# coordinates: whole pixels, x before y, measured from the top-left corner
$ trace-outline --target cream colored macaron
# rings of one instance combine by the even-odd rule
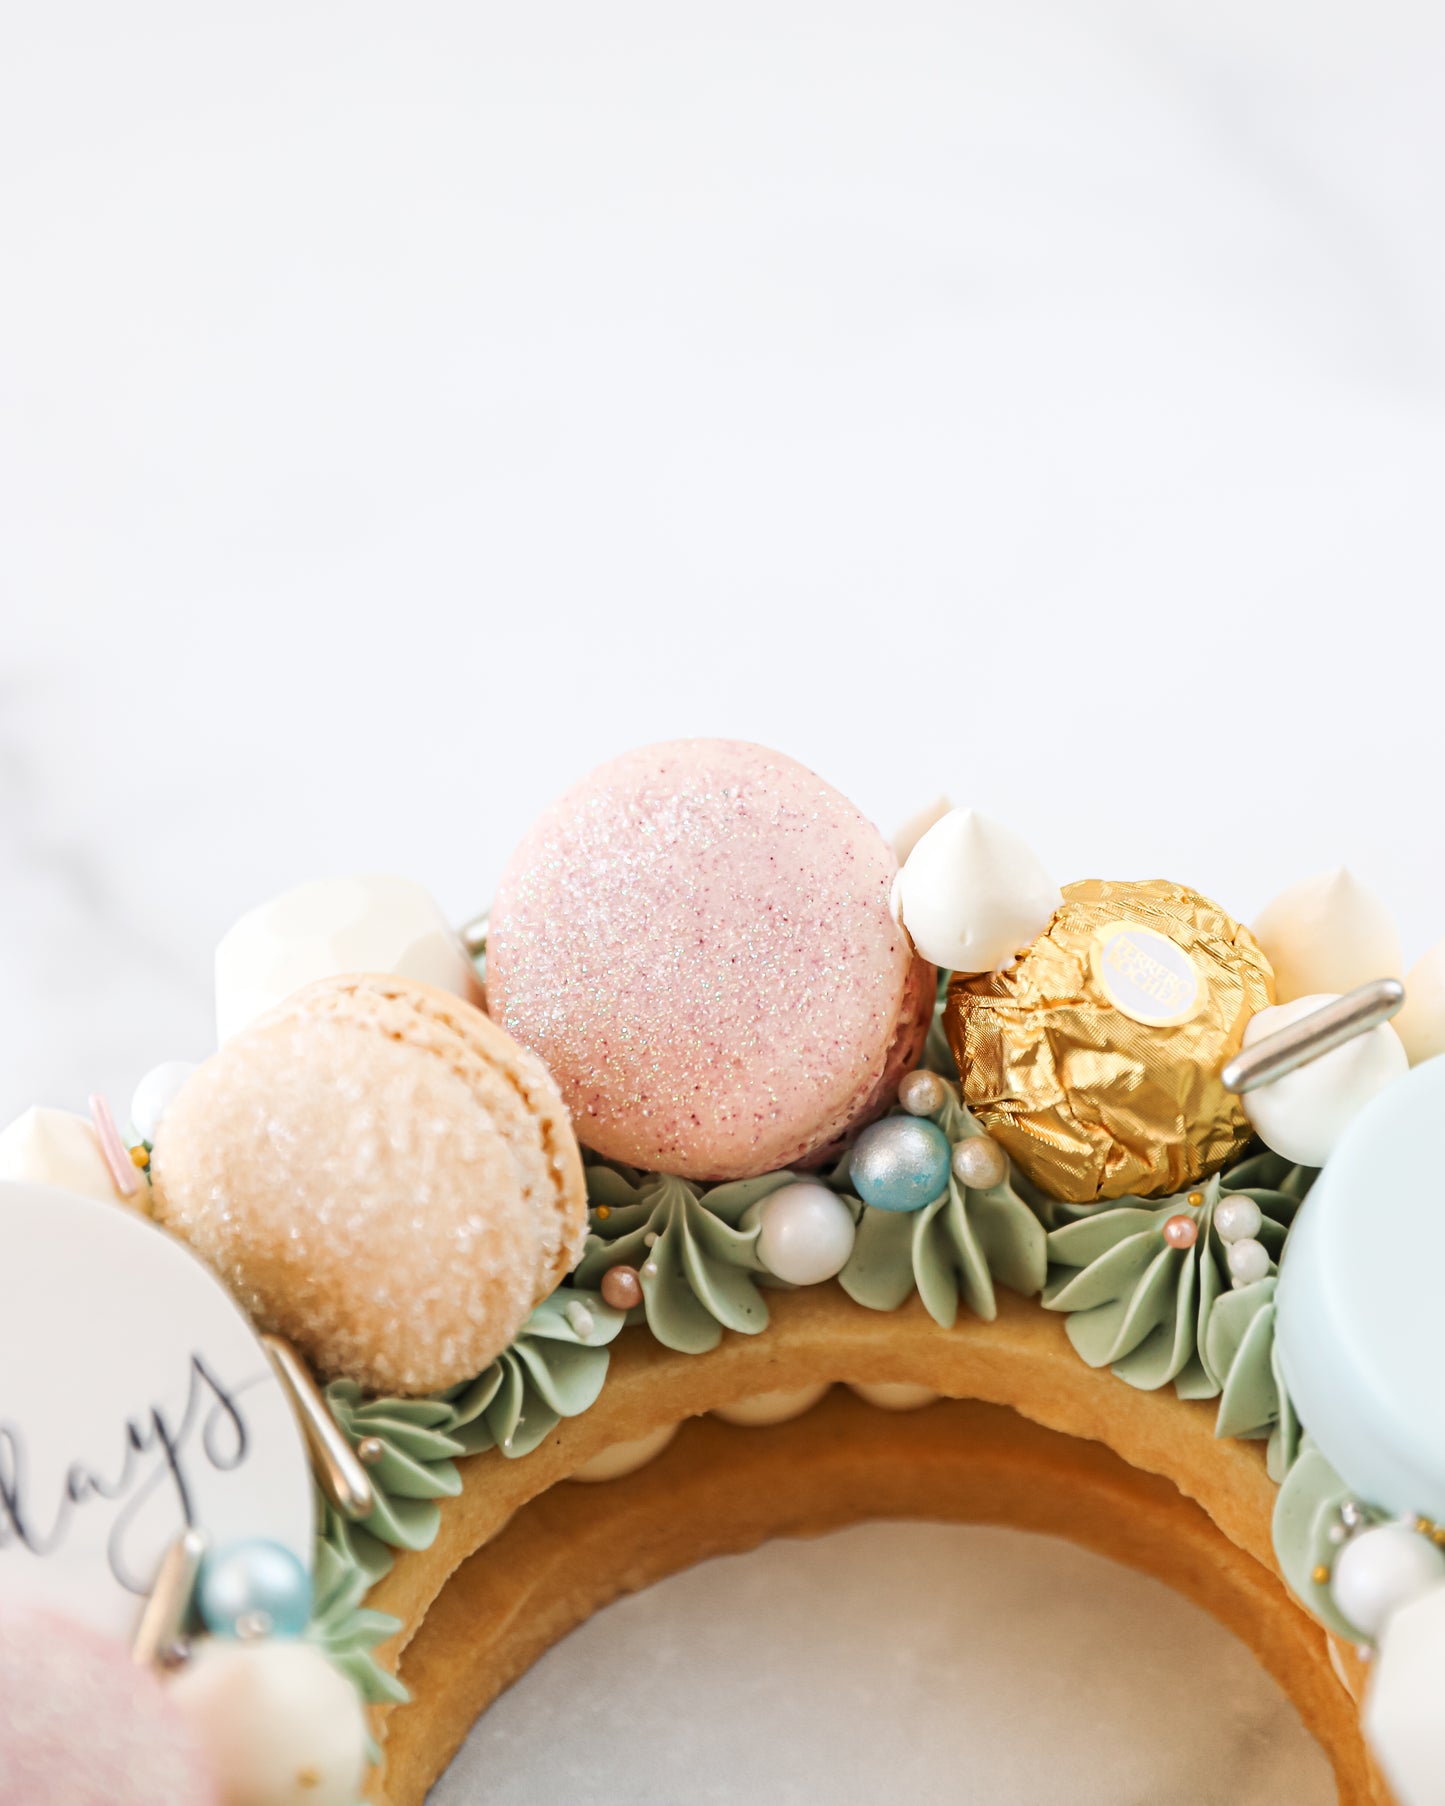
[[[207,1259],[261,1326],[288,1336],[324,1378],[345,1376],[378,1393],[425,1394],[475,1376],[511,1342],[535,1304],[553,1290],[580,1255],[587,1219],[582,1163],[565,1107],[546,1069],[476,1008],[454,995],[403,977],[365,975],[324,979],[306,987],[235,1036],[190,1078],[167,1109],[152,1153],[154,1215]]]

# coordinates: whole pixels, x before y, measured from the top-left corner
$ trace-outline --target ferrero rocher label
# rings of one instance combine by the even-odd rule
[[[952,978],[945,1022],[969,1108],[1032,1181],[1056,1199],[1080,1205],[1130,1195],[1149,1197],[1180,1192],[1239,1156],[1253,1134],[1239,1102],[1220,1082],[1221,1069],[1240,1047],[1248,1018],[1273,1001],[1273,971],[1251,934],[1215,904],[1184,886],[1155,880],[1072,884],[1047,930],[1006,972]]]

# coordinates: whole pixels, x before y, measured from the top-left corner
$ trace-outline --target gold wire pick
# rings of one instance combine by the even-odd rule
[[[375,1507],[374,1489],[365,1468],[336,1421],[325,1398],[294,1348],[283,1337],[267,1334],[260,1338],[299,1416],[317,1480],[328,1502],[350,1522],[366,1518]]]
[[[1226,1091],[1243,1094],[1292,1072],[1395,1016],[1406,1001],[1404,987],[1398,979],[1389,978],[1372,981],[1339,997],[1237,1054],[1224,1068],[1221,1077]]]
[[[208,1540],[201,1530],[191,1527],[175,1539],[165,1553],[133,1639],[131,1656],[138,1667],[173,1668],[186,1658],[186,1626],[196,1582]]]

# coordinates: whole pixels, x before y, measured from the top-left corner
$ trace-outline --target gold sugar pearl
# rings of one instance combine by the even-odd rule
[[[129,1150],[129,1155],[132,1162],[138,1169],[145,1169],[150,1163],[150,1152],[142,1145],[136,1145]]]
[[[1313,1569],[1311,1577],[1315,1585],[1327,1585],[1331,1577],[1331,1572],[1328,1566],[1322,1564],[1317,1566]]]
[[[609,1219],[612,1213],[611,1208],[605,1205],[596,1206],[595,1213],[596,1217],[601,1221],[605,1221]]]
[[[1198,1208],[1202,1206],[1204,1202],[1203,1192],[1193,1191],[1187,1195],[1187,1202],[1191,1207]]]

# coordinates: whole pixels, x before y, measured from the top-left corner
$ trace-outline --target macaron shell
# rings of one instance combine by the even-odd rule
[[[561,1093],[542,1062],[505,1033],[488,1016],[447,990],[389,975],[369,974],[322,980],[295,993],[275,1014],[339,1015],[356,1024],[365,1023],[381,1035],[433,1053],[451,1067],[479,1099],[518,1163],[524,1199],[537,1216],[542,1252],[539,1299],[550,1293],[580,1258],[587,1231],[587,1194],[580,1152]]]
[[[472,1377],[512,1340],[536,1302],[553,1288],[585,1235],[585,1194],[579,1155],[559,1099],[544,1071],[467,1003],[411,980],[363,977],[318,981],[236,1036],[192,1077],[167,1110],[153,1154],[154,1213],[207,1259],[260,1324],[289,1336],[324,1378],[344,1376],[378,1392],[426,1393]]]
[[[870,1093],[854,1102],[838,1132],[824,1145],[786,1164],[811,1168],[823,1167],[839,1156],[852,1136],[891,1107],[903,1077],[917,1066],[934,1013],[937,990],[937,969],[919,956],[911,964],[893,1036],[883,1071]]]
[[[820,1152],[880,1099],[909,1006],[913,953],[887,908],[895,861],[878,831],[838,792],[791,758],[740,741],[679,741],[629,753],[596,771],[543,813],[513,857],[497,890],[488,945],[487,1006],[508,1033],[540,1055],[560,1086],[582,1141],[611,1158],[688,1177],[724,1179],[770,1171]]]

